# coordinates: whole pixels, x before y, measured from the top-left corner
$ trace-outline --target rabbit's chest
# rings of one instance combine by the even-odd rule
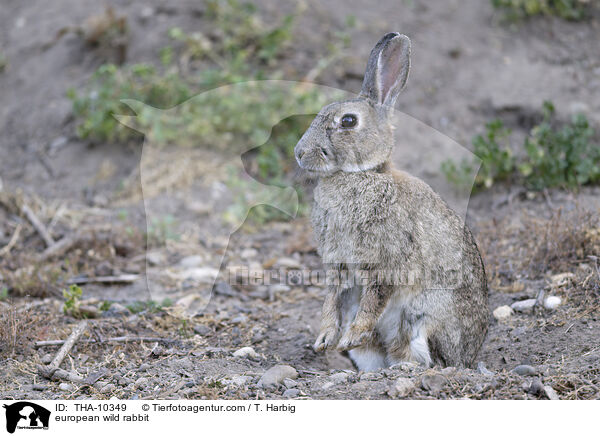
[[[393,209],[394,189],[385,178],[365,179],[366,177],[348,176],[356,180],[344,180],[344,183],[319,183],[314,192],[314,202],[312,216],[312,222],[316,233],[320,251],[324,263],[371,263],[377,258],[381,243],[385,238],[386,222],[392,213]]]

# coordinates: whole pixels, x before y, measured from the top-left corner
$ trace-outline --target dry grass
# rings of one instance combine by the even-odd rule
[[[600,216],[596,213],[578,208],[568,212],[560,208],[553,212],[550,218],[541,218],[524,213],[517,221],[513,215],[499,221],[493,220],[482,225],[478,238],[487,269],[490,283],[499,286],[515,286],[515,282],[521,278],[534,279],[542,278],[547,274],[575,271],[580,264],[590,262],[590,256],[600,256]]]
[[[19,308],[8,304],[0,306],[0,356],[13,356],[18,353],[22,353],[30,347],[32,338],[36,338],[43,323],[40,316],[36,311],[29,307]]]

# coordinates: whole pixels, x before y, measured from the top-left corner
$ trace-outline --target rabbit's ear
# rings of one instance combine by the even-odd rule
[[[387,33],[376,45],[371,52],[367,66],[361,92],[360,94],[379,104],[394,106],[396,99],[406,83],[410,67],[410,40],[407,36],[397,33]]]

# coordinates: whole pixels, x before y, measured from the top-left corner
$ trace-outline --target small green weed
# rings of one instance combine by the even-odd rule
[[[69,288],[63,290],[63,297],[65,300],[63,307],[63,314],[69,315],[77,317],[79,313],[80,302],[82,295],[82,289],[77,285],[74,284],[69,286]]]
[[[578,21],[587,17],[591,2],[588,0],[490,0],[493,7],[502,11],[505,19],[508,21],[514,21],[534,16],[545,15],[556,16],[565,20]]]
[[[165,245],[168,240],[179,240],[179,235],[176,230],[176,221],[174,217],[169,215],[159,218],[153,218],[148,228],[147,237],[148,244],[153,247]]]
[[[136,301],[125,306],[132,312],[134,314],[146,311],[153,313],[161,311],[168,307],[172,306],[173,304],[172,300],[166,297],[162,302],[158,302],[153,300],[143,301]]]
[[[543,121],[533,128],[524,143],[525,155],[517,159],[512,153],[508,143],[509,130],[505,128],[500,120],[494,120],[486,125],[486,133],[473,139],[474,152],[482,161],[480,170],[476,177],[474,189],[488,188],[496,182],[513,178],[518,180],[530,189],[539,190],[554,187],[575,189],[583,185],[600,183],[600,147],[594,141],[595,131],[589,124],[585,116],[581,114],[574,116],[570,123],[561,123],[556,119],[554,106],[549,102],[545,102],[542,109]],[[470,181],[469,175],[478,162],[465,160],[459,163],[447,159],[442,165],[441,169],[449,181],[460,187],[465,187]]]

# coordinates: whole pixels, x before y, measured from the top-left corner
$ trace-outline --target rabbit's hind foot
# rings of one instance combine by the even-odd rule
[[[349,356],[359,371],[371,372],[388,367],[384,350],[378,347],[366,346],[355,348],[348,351]]]

